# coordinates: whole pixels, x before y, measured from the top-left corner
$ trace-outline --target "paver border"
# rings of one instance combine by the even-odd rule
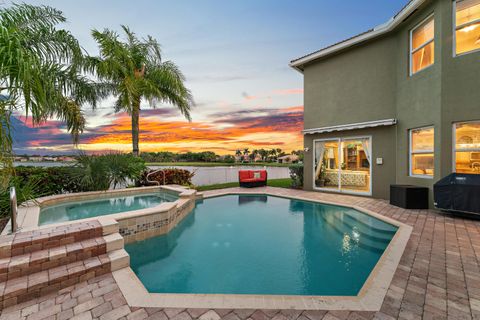
[[[285,194],[285,189],[267,187],[263,188],[243,190],[239,189],[224,189],[206,192],[201,195],[205,199],[220,196],[242,194],[267,195],[340,206],[354,209],[396,226],[398,230],[367,279],[357,296],[311,296],[277,295],[247,295],[225,294],[184,294],[150,293],[135,274],[130,267],[116,271],[112,273],[122,293],[130,306],[137,307],[178,308],[235,309],[284,309],[307,310],[339,310],[362,311],[379,311],[404,251],[413,229],[412,227],[403,223],[359,206],[338,202],[315,199],[307,196]]]

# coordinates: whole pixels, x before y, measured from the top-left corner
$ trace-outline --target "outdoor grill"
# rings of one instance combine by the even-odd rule
[[[454,173],[437,182],[434,186],[434,203],[437,208],[444,210],[480,214],[480,175],[472,174],[466,174]]]

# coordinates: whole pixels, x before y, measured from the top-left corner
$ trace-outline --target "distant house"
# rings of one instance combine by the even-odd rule
[[[286,156],[279,157],[277,158],[277,162],[280,163],[295,163],[299,161],[299,156],[297,155],[284,155]]]
[[[431,188],[435,182],[452,172],[480,174],[480,0],[411,0],[405,7],[387,22],[368,31],[292,61],[289,65],[304,75],[304,144],[305,150],[304,189],[311,190],[358,194],[388,199],[390,184],[412,184]]]
[[[58,161],[69,162],[75,161],[75,158],[66,156],[62,156],[57,158]]]

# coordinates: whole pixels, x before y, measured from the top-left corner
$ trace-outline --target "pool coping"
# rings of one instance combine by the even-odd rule
[[[359,206],[339,202],[320,200],[306,196],[286,194],[284,189],[267,187],[254,189],[240,189],[234,188],[208,191],[198,195],[204,199],[220,196],[242,194],[267,195],[340,206],[357,210],[398,227],[397,231],[362,287],[358,295],[354,296],[311,296],[289,295],[252,295],[230,294],[188,294],[150,293],[145,287],[130,267],[119,270],[112,273],[122,293],[130,306],[137,307],[172,308],[238,309],[285,309],[308,310],[340,310],[363,311],[379,311],[409,239],[413,228],[401,222],[384,216]]]
[[[153,212],[166,212],[171,209],[177,207],[182,207],[187,200],[197,197],[196,190],[174,185],[155,186],[132,188],[98,191],[64,194],[41,197],[34,200],[28,201],[18,206],[17,220],[19,231],[28,231],[38,229],[61,226],[77,222],[102,219],[115,219],[116,221],[124,219],[139,217],[150,214]],[[89,218],[58,222],[49,224],[39,225],[40,210],[44,207],[58,205],[67,202],[74,202],[84,200],[93,200],[125,195],[150,194],[160,191],[164,191],[176,194],[179,198],[172,202],[163,202],[154,207],[91,217]],[[11,221],[10,219],[2,231],[0,235],[6,235],[10,233],[11,227]]]

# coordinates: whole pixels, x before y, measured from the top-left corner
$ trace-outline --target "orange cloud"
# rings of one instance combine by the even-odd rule
[[[285,108],[269,109],[252,109],[212,114],[207,121],[197,121],[191,122],[176,120],[164,120],[165,110],[147,110],[141,113],[140,126],[140,149],[144,151],[159,151],[164,150],[180,152],[189,151],[202,151],[211,150],[221,154],[227,154],[239,148],[248,147],[252,149],[269,148],[281,148],[287,151],[301,149],[304,140],[300,132],[303,127],[303,106],[294,106]],[[80,148],[90,152],[99,152],[107,150],[131,151],[131,120],[128,114],[124,113],[106,115],[111,122],[105,125],[87,128],[80,138]],[[16,120],[16,145],[19,150],[46,150],[62,152],[72,149],[71,136],[66,132],[64,123],[57,121],[50,121],[39,127],[32,127],[29,120],[21,117],[22,121]]]
[[[239,115],[234,113],[228,118],[224,117],[213,123],[199,122],[170,121],[166,122],[152,117],[141,118],[139,139],[143,150],[157,150],[161,148],[172,150],[196,149],[201,150],[216,150],[225,153],[237,148],[250,146],[258,148],[267,147],[284,147],[290,150],[301,148],[302,140],[300,132],[303,125],[303,106],[296,106],[283,109],[274,109],[262,116]],[[96,145],[100,147],[126,145],[131,146],[131,118],[125,114],[119,114],[112,123],[95,129],[98,135],[81,142],[90,148]]]

